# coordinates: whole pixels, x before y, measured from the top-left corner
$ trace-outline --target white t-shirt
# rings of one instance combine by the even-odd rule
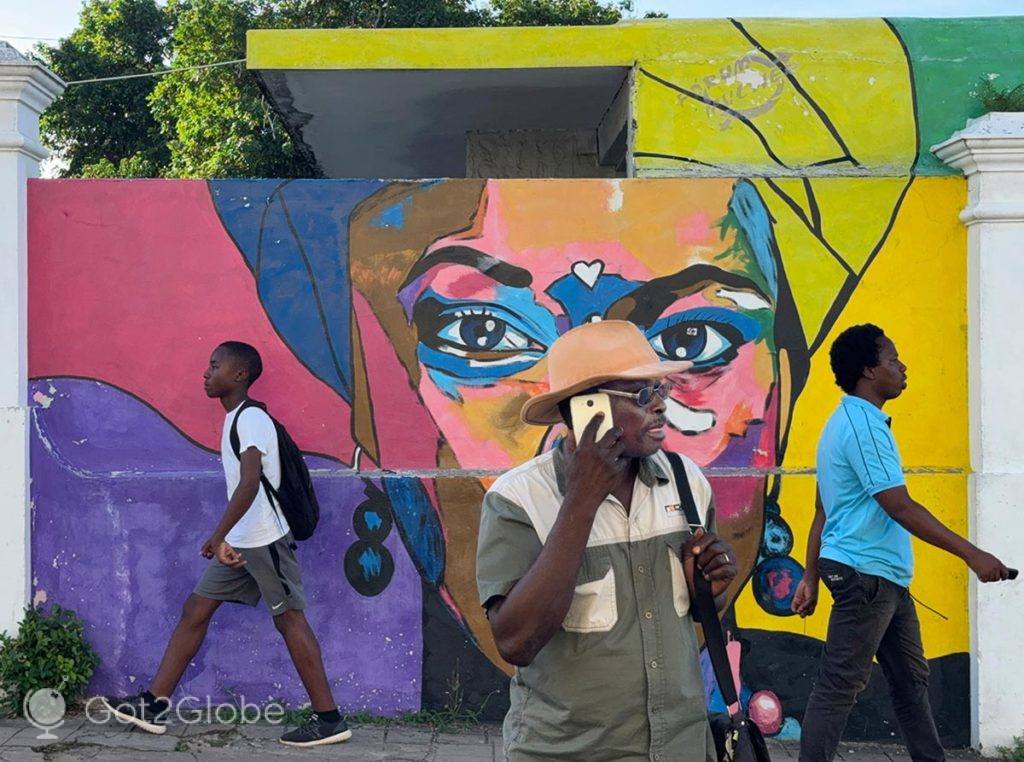
[[[247,511],[226,536],[226,540],[232,547],[249,548],[269,545],[285,535],[289,530],[287,522],[269,501],[264,487],[261,483],[256,497]],[[279,450],[276,429],[269,415],[258,407],[248,407],[239,416],[237,430],[241,453],[254,446],[263,454],[261,459],[263,473],[275,490],[279,487],[281,478]],[[240,482],[240,461],[235,455],[230,442],[230,430],[239,406],[227,413],[222,433],[221,454],[229,500]]]

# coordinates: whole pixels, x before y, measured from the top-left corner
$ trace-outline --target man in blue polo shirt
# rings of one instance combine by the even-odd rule
[[[818,490],[815,515],[809,535],[806,571],[793,600],[793,611],[805,617],[816,607],[819,576],[834,598],[818,677],[803,718],[800,762],[832,761],[857,695],[867,686],[875,656],[889,684],[897,718],[912,760],[944,760],[944,754],[935,726],[927,694],[928,673],[916,611],[908,590],[913,574],[911,534],[963,559],[983,583],[1007,579],[1010,573],[1001,561],[948,529],[907,493],[900,456],[883,405],[899,396],[907,385],[906,367],[899,359],[895,345],[876,325],[851,326],[835,340],[829,355],[836,381],[846,394],[824,428],[817,450]]]

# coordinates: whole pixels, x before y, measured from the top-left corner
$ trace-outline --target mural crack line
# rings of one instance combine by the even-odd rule
[[[679,93],[725,113],[738,120],[755,134],[769,158],[778,165],[786,169],[791,169],[772,149],[767,139],[747,116],[723,104],[682,87],[651,73],[644,68],[640,68],[640,73],[658,83]]]
[[[772,52],[758,41],[740,22],[734,19],[729,19],[735,28],[753,45],[773,63],[784,75],[797,92],[801,95],[812,108],[843,152],[843,160],[848,160],[856,166],[860,166],[859,162],[854,158],[837,130],[830,120],[825,112],[801,84],[791,69]]]

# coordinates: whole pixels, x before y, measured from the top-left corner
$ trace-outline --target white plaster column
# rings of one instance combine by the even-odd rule
[[[942,160],[966,174],[969,200],[960,217],[968,229],[968,325],[970,434],[972,474],[970,478],[970,523],[973,542],[1000,557],[1010,567],[1024,568],[1024,317],[1024,113],[991,113],[971,121],[948,140],[931,149]],[[971,574],[970,602],[973,742],[989,755],[1024,731],[1024,715],[1019,697],[1024,678],[1024,580],[981,585]]]
[[[39,116],[64,89],[64,83],[44,66],[26,59],[7,43],[0,41],[0,630],[10,631],[20,619],[28,598],[30,577],[30,512],[27,381],[27,180],[38,175],[40,163],[48,154],[39,141]]]

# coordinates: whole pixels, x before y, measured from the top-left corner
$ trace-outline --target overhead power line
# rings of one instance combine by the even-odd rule
[[[234,65],[245,63],[246,59],[242,58],[212,63],[199,65],[172,68],[164,70],[134,74],[78,80],[66,82],[67,86],[107,82],[157,76],[161,76],[172,73],[204,69],[223,66]]]

